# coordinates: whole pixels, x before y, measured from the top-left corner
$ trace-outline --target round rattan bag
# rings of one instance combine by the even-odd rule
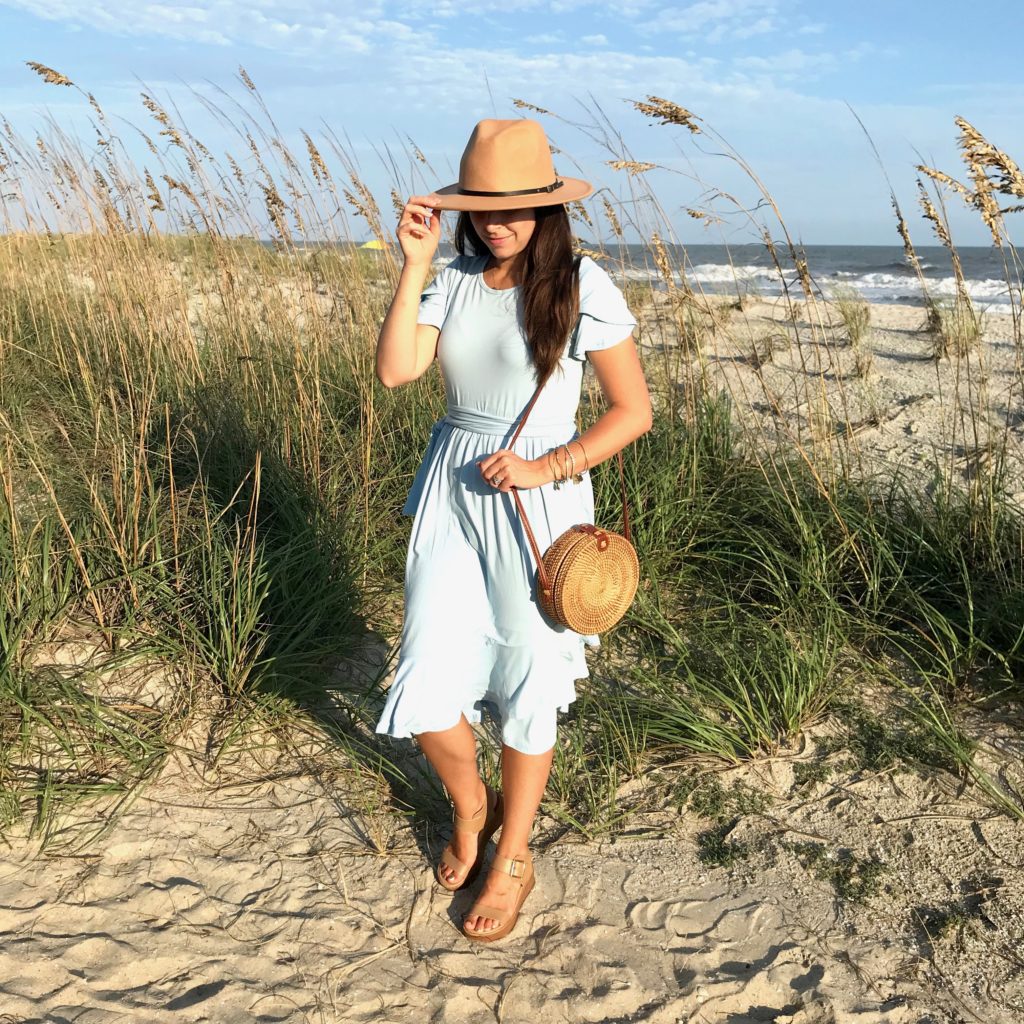
[[[634,547],[625,536],[587,524],[577,524],[559,535],[545,553],[542,561],[550,583],[546,588],[539,578],[538,598],[546,613],[555,620],[582,634],[596,634],[608,629],[621,619],[633,601],[639,583],[639,563]]]
[[[621,619],[633,601],[639,583],[639,565],[636,552],[631,542],[621,451],[618,458],[623,500],[624,535],[589,524],[576,524],[557,537],[542,556],[520,499],[514,487],[512,492],[537,563],[537,597],[542,608],[554,620],[581,634],[596,634],[608,629]]]

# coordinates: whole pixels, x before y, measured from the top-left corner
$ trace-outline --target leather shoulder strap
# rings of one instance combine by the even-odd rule
[[[546,592],[550,592],[550,581],[545,570],[543,559],[521,501],[513,486],[512,493],[527,533],[528,539],[538,565],[538,569],[541,585]],[[617,456],[621,487],[624,535],[627,541],[631,541],[631,533],[628,512],[628,504],[625,484],[622,452],[618,451]],[[508,449],[512,448],[541,392],[544,382],[540,382],[537,387],[521,418],[511,439],[508,443]],[[581,257],[578,253],[574,259],[573,273],[578,277]]]

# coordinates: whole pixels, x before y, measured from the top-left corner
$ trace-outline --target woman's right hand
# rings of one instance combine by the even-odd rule
[[[429,266],[432,261],[440,240],[441,233],[440,222],[440,210],[431,204],[438,199],[434,196],[412,196],[403,208],[396,233],[407,265]]]

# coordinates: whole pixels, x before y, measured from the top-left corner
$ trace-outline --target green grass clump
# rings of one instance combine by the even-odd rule
[[[873,855],[867,858],[860,858],[848,849],[830,850],[820,843],[809,841],[794,842],[782,841],[781,846],[792,851],[798,858],[803,866],[811,871],[816,878],[830,882],[839,898],[855,903],[862,903],[882,890],[885,876],[889,869],[886,864]]]
[[[726,788],[714,777],[706,778],[695,775],[683,779],[673,788],[673,800],[681,809],[685,805],[686,809],[704,818],[712,819],[716,824],[697,833],[698,860],[709,866],[729,866],[746,858],[763,847],[764,843],[730,839],[728,835],[743,817],[762,811],[771,804],[771,798],[765,793],[739,781]]]

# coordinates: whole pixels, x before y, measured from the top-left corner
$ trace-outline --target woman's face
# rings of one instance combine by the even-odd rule
[[[499,211],[470,211],[470,218],[474,229],[496,259],[501,260],[513,257],[524,251],[532,235],[536,225],[536,213],[533,207]]]

